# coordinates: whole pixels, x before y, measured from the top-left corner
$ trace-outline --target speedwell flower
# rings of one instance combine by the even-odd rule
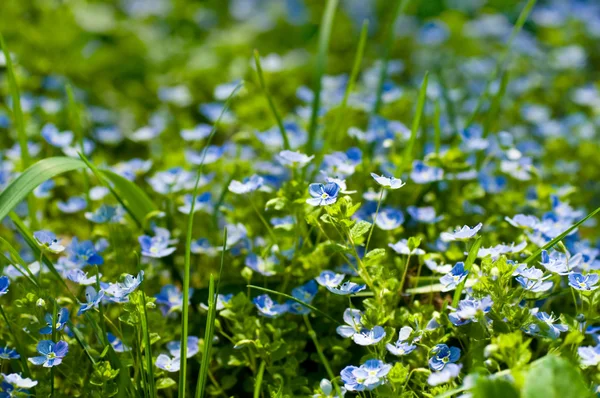
[[[417,346],[411,343],[415,341],[409,342],[409,338],[413,332],[412,328],[407,326],[400,329],[398,339],[395,344],[387,343],[386,346],[387,350],[392,354],[398,356],[403,356],[409,354],[417,348]]]
[[[371,173],[372,178],[379,184],[384,187],[392,189],[398,189],[407,184],[400,179],[398,179],[392,176],[386,177],[383,175],[378,175],[374,173]]]
[[[442,232],[440,236],[442,240],[447,242],[451,241],[460,240],[466,240],[470,239],[475,236],[482,226],[482,223],[478,223],[475,227],[471,228],[466,225],[461,228],[456,229],[453,233]]]
[[[590,274],[584,275],[580,273],[572,273],[568,275],[569,285],[577,290],[584,291],[594,291],[600,287],[598,284],[600,277],[598,274]]]
[[[60,242],[56,235],[50,231],[44,230],[36,231],[33,235],[36,241],[43,249],[53,253],[60,253],[66,248],[58,242]]]
[[[454,363],[458,361],[461,355],[460,349],[456,347],[449,347],[445,344],[437,344],[430,352],[434,355],[429,359],[429,365],[432,370],[437,371],[441,371],[446,365],[450,363]]]
[[[56,343],[50,340],[41,340],[37,346],[37,351],[42,355],[35,357],[29,358],[30,362],[36,365],[42,365],[45,367],[51,367],[59,365],[68,352],[68,344],[64,341],[60,341]]]
[[[392,365],[386,364],[382,360],[370,359],[359,367],[353,366],[348,366],[341,371],[341,377],[345,388],[350,391],[362,391],[366,390],[371,391],[385,382],[385,378],[391,369]]]
[[[321,206],[333,204],[337,201],[337,197],[340,189],[339,185],[333,182],[331,182],[324,185],[317,183],[310,184],[309,189],[309,193],[311,198],[306,201],[309,204],[313,206]]]
[[[69,313],[68,309],[63,307],[57,312],[56,319],[55,330],[59,331],[63,329],[69,320]],[[39,330],[40,334],[46,335],[52,333],[53,329],[54,318],[52,314],[47,313],[44,318],[47,325]]]
[[[464,269],[464,262],[457,262],[456,264],[449,273],[440,278],[440,282],[445,286],[443,291],[447,291],[455,289],[467,276],[469,272]]]

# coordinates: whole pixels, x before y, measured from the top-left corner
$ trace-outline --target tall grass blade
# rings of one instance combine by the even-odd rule
[[[388,65],[391,51],[393,45],[395,34],[395,28],[398,18],[405,12],[406,8],[410,2],[410,0],[397,0],[393,12],[393,19],[388,28],[387,36],[385,41],[381,67],[378,85],[376,95],[376,99],[372,114],[378,114],[381,106],[382,97],[384,85],[387,78]]]
[[[215,122],[206,142],[201,161],[197,172],[195,184],[193,192],[190,213],[188,218],[187,227],[184,265],[183,290],[183,299],[181,329],[181,352],[186,354],[187,350],[188,326],[188,318],[189,310],[187,305],[189,298],[189,287],[191,260],[191,246],[193,226],[195,202],[198,195],[198,188],[208,147],[216,133],[219,122],[228,108],[230,103],[244,82],[240,82],[231,93],[227,99],[219,116]],[[181,398],[185,396],[187,384],[187,356],[183,354],[180,359],[180,372],[178,397]]]
[[[316,66],[315,71],[314,96],[312,106],[308,140],[307,145],[307,153],[313,153],[316,136],[318,116],[320,105],[320,98],[322,86],[322,77],[325,71],[327,59],[327,55],[332,28],[336,10],[339,0],[328,0],[325,11],[322,17]]]
[[[439,155],[441,147],[441,134],[442,136],[441,127],[441,109],[439,99],[435,100],[434,121],[434,145],[435,155]]]
[[[290,150],[290,145],[285,128],[280,115],[276,108],[272,97],[269,92],[264,79],[264,76],[260,61],[260,57],[259,53],[256,49],[254,52],[254,56],[257,74],[259,79],[260,86],[264,93],[270,109],[273,115],[276,120],[278,126],[282,137],[284,149]]]
[[[147,377],[148,383],[149,397],[156,397],[155,379],[154,372],[153,360],[150,333],[148,325],[148,318],[146,304],[146,297],[144,289],[145,282],[142,280],[140,288],[142,299],[143,312],[142,314],[141,325],[142,329],[145,349],[146,367]],[[138,272],[141,271],[140,258],[137,252],[136,253],[138,268]]]
[[[411,130],[411,135],[408,143],[405,149],[402,159],[402,164],[399,172],[400,176],[408,167],[412,162],[414,154],[414,147],[416,142],[426,98],[426,93],[428,81],[428,72],[426,72],[423,79],[419,92],[417,106]]]
[[[263,360],[259,366],[255,382],[255,386],[253,396],[253,398],[260,398],[262,389],[262,383],[266,364],[267,363]]]
[[[478,252],[482,242],[481,237],[478,237],[473,244],[470,249],[467,258],[464,263],[464,270],[470,272],[475,261],[477,257]],[[452,304],[452,306],[456,308],[460,299],[461,295],[466,283],[468,275],[457,287],[454,293]]]

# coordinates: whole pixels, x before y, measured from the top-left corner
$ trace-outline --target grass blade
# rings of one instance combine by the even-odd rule
[[[264,93],[270,109],[273,114],[275,118],[281,134],[283,142],[284,149],[290,150],[290,145],[285,128],[280,115],[276,108],[272,98],[268,90],[265,82],[260,60],[259,52],[256,49],[254,52],[254,56],[257,74],[259,79],[260,85]]]
[[[543,250],[547,250],[551,248],[558,243],[567,236],[574,230],[589,219],[593,217],[600,212],[600,207],[599,207],[590,213],[585,217],[573,225],[542,247],[533,252],[528,258],[524,260],[524,264],[528,264],[532,261],[539,255],[540,255]]]
[[[377,114],[380,110],[384,85],[387,75],[389,59],[395,36],[395,27],[399,16],[403,14],[410,1],[411,0],[397,0],[395,6],[393,13],[393,19],[388,29],[387,36],[385,41],[379,80],[376,95],[376,99],[373,111],[373,114]]]
[[[266,364],[267,363],[263,360],[259,366],[258,372],[256,378],[254,391],[253,396],[253,398],[260,398],[261,394],[263,377],[265,369]]]
[[[188,321],[189,310],[187,305],[189,298],[189,287],[191,260],[191,246],[193,226],[195,202],[198,195],[198,188],[207,151],[207,149],[216,133],[216,130],[220,120],[228,108],[231,101],[244,82],[240,82],[231,93],[227,99],[219,116],[215,122],[206,142],[201,161],[197,172],[195,184],[193,192],[190,213],[188,218],[187,227],[184,264],[183,291],[183,299],[181,327],[181,353],[187,353]],[[187,358],[185,354],[180,357],[180,372],[178,398],[185,397],[187,378]]]
[[[322,315],[336,324],[340,324],[341,323],[326,313],[313,306],[302,301],[290,295],[273,290],[253,285],[247,285],[247,287],[253,289],[263,291],[269,293],[278,295],[294,301]]]
[[[308,331],[308,333],[311,338],[323,365],[336,391],[338,397],[342,397],[344,395],[341,390],[338,384],[334,381],[335,377],[329,362],[324,354],[318,339],[317,335],[312,327],[309,319],[309,315],[305,314],[303,317]]]
[[[435,155],[439,155],[441,147],[441,109],[439,99],[435,100],[434,123],[434,139]]]
[[[468,254],[466,261],[465,259],[464,267],[465,271],[471,272],[472,267],[474,262],[477,257],[478,252],[482,242],[481,237],[478,237],[471,247]],[[466,283],[468,275],[457,287],[454,293],[452,304],[452,306],[456,308],[458,305],[459,300]]]
[[[338,4],[338,0],[328,0],[326,6],[321,22],[321,28],[319,36],[319,42],[316,67],[315,70],[315,85],[309,129],[309,133],[307,145],[307,153],[313,153],[316,135],[318,114],[320,106],[320,98],[322,86],[322,77],[325,71],[327,59],[327,54],[335,13]]]
[[[428,80],[428,72],[426,72],[421,85],[419,93],[418,98],[417,106],[411,130],[411,135],[408,143],[405,149],[404,154],[402,158],[402,163],[401,167],[399,171],[400,176],[408,167],[412,163],[413,157],[413,152],[416,141],[422,115],[426,99],[426,92]]]
[[[340,137],[338,137],[338,131],[340,130],[345,112],[349,96],[353,89],[358,76],[364,55],[368,33],[368,27],[369,25],[368,20],[364,20],[362,26],[358,45],[350,77],[342,101],[338,110],[338,116],[334,128],[334,132],[330,136],[333,141]]]

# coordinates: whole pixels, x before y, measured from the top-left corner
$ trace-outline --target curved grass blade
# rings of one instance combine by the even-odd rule
[[[4,247],[10,254],[14,260],[19,263],[19,264],[25,271],[24,273],[20,268],[15,267],[18,271],[30,281],[36,288],[40,288],[40,286],[34,275],[29,268],[27,264],[22,258],[16,249],[7,241],[4,238],[0,237],[0,245]]]
[[[368,27],[369,25],[368,20],[364,20],[362,26],[358,45],[350,77],[342,101],[338,110],[338,116],[334,127],[334,131],[331,135],[332,139],[336,140],[343,121],[343,119],[349,96],[353,89],[358,76],[364,55],[368,33]]]
[[[247,285],[247,287],[253,289],[262,291],[278,295],[294,301],[322,315],[333,322],[338,324],[342,324],[341,323],[326,313],[313,306],[302,301],[290,295],[273,290],[253,285]]]
[[[268,90],[265,82],[260,60],[258,49],[254,51],[254,56],[257,74],[259,79],[260,85],[264,93],[268,103],[269,107],[275,118],[281,134],[283,142],[284,149],[290,150],[290,145],[285,128],[280,115],[276,108],[272,98]]]
[[[203,150],[203,155],[197,172],[195,184],[193,192],[190,212],[187,224],[183,282],[183,303],[188,303],[189,297],[189,287],[191,260],[191,246],[193,227],[195,205],[198,194],[198,188],[208,147],[212,141],[217,129],[218,124],[233,98],[241,87],[244,82],[240,82],[231,93],[227,99],[219,116],[215,122]],[[182,305],[181,334],[181,352],[187,353],[188,324],[188,318],[189,312],[188,305]],[[186,356],[182,355],[180,361],[180,371],[178,397],[185,398],[187,383],[187,365]]]
[[[400,176],[407,168],[412,162],[413,158],[413,153],[420,125],[422,115],[426,99],[426,92],[428,81],[428,72],[426,72],[423,79],[419,92],[417,106],[411,130],[411,135],[408,143],[405,149],[402,159],[402,164],[399,172]]]
[[[394,41],[395,33],[395,27],[399,16],[403,14],[410,1],[411,0],[397,0],[393,13],[393,19],[388,29],[386,40],[385,42],[379,79],[376,95],[376,99],[373,111],[373,114],[377,114],[380,110],[384,84],[387,77],[388,65],[392,46]]]
[[[327,54],[335,13],[339,0],[328,0],[326,6],[321,22],[321,28],[319,36],[319,42],[316,66],[315,71],[315,83],[314,96],[312,106],[307,145],[307,153],[312,153],[314,148],[314,143],[316,135],[318,115],[320,104],[320,98],[322,86],[322,77],[325,71],[327,59]]]
[[[474,262],[477,257],[478,252],[482,242],[481,237],[478,237],[473,244],[470,249],[466,260],[464,264],[464,270],[470,272],[472,268]],[[457,287],[454,293],[452,304],[452,306],[456,308],[458,305],[459,300],[466,283],[468,275]]]
[[[585,217],[573,225],[542,247],[533,252],[528,258],[524,260],[524,264],[528,264],[532,261],[538,256],[540,255],[543,250],[547,250],[551,248],[558,243],[567,236],[578,227],[589,219],[593,217],[600,212],[600,207],[599,207],[590,213]]]

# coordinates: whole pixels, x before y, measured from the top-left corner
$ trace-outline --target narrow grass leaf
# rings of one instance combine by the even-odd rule
[[[456,308],[460,299],[461,295],[471,271],[475,260],[476,260],[478,252],[482,242],[481,237],[478,237],[473,244],[470,249],[466,260],[464,264],[464,270],[469,272],[469,274],[457,287],[454,293],[452,304],[452,306]]]
[[[428,81],[428,71],[425,74],[420,88],[416,110],[411,130],[411,135],[408,143],[405,149],[402,159],[402,164],[398,174],[402,174],[412,162],[414,153],[414,147],[416,142],[426,98],[426,93]]]

